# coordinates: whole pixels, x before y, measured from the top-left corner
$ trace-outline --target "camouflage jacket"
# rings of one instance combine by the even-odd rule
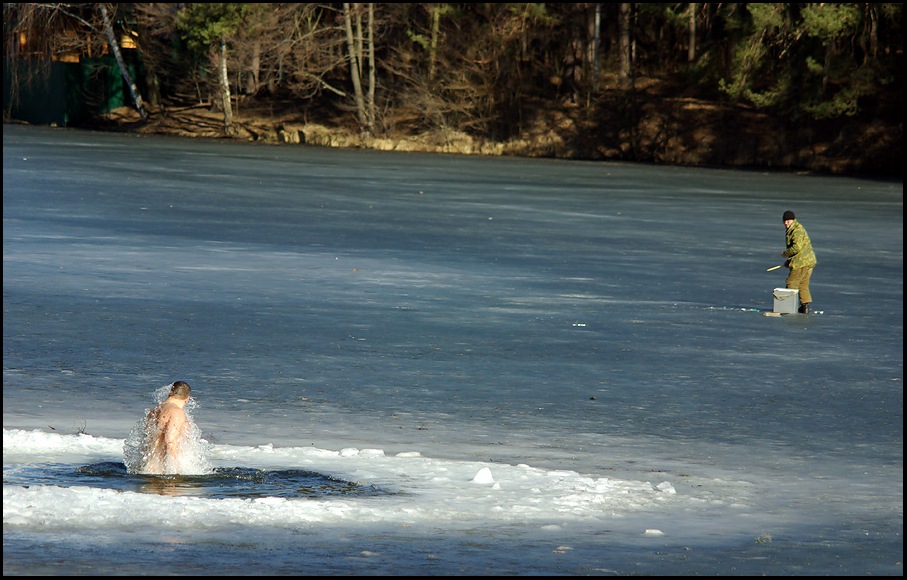
[[[805,229],[797,220],[793,220],[785,235],[786,241],[786,251],[782,254],[788,258],[790,268],[795,269],[813,267],[818,263],[809,237]]]

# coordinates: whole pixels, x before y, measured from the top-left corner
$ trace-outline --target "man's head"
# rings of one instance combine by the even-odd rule
[[[788,210],[783,213],[782,220],[785,226],[785,227],[789,227],[792,222],[796,219],[796,217],[793,211]]]
[[[190,397],[190,388],[189,384],[183,381],[177,381],[173,383],[170,391],[169,396],[177,398],[177,399],[186,400]]]

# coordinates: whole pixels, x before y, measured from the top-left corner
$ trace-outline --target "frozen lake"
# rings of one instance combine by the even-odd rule
[[[903,574],[903,184],[867,179],[600,163],[347,151],[3,126],[3,278],[4,574],[569,574],[801,574]],[[130,478],[121,469],[123,441],[162,384],[188,380],[198,404],[192,415],[206,437],[218,475],[179,482]],[[792,209],[810,233],[819,261],[812,283],[815,315],[770,317],[773,288],[784,286],[785,270],[765,271],[783,260],[783,211]]]

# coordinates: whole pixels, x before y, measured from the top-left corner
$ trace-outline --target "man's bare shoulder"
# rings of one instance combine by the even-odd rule
[[[160,406],[159,415],[160,419],[166,421],[183,419],[186,417],[185,412],[182,408],[175,404],[166,402]]]

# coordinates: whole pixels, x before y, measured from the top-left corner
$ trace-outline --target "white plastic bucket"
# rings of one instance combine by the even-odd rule
[[[793,314],[798,312],[799,302],[799,289],[775,288],[773,292],[774,303],[773,304],[773,312],[783,314]]]

